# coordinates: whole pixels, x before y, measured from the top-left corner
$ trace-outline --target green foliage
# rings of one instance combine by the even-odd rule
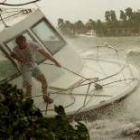
[[[16,86],[13,86],[10,84],[5,83],[5,84],[0,85],[1,102],[0,103],[0,140],[89,140],[89,134],[87,129],[84,124],[78,122],[75,128],[71,125],[67,116],[65,113],[64,108],[61,106],[55,106],[55,110],[57,114],[55,118],[50,118],[44,117],[40,110],[34,104],[33,100],[29,99],[23,100],[23,91],[19,89],[18,90]]]

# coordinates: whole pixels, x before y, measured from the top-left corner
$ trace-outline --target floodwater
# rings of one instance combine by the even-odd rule
[[[123,100],[119,102],[113,104],[103,109],[96,112],[95,113],[95,117],[93,122],[86,122],[86,124],[89,130],[91,138],[91,140],[140,140],[140,88],[138,87],[139,88]],[[81,53],[93,46],[107,44],[113,45],[116,48],[125,54],[127,54],[128,51],[135,48],[137,53],[131,53],[128,58],[129,63],[130,63],[136,66],[139,71],[140,71],[140,51],[139,53],[140,45],[140,38],[139,36],[135,37],[87,37],[84,36],[80,37],[72,38],[68,39],[68,41],[73,48],[79,53]]]

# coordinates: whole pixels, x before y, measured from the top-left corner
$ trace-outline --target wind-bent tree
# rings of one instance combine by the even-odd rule
[[[90,18],[86,24],[85,22],[85,26],[86,30],[94,30],[95,26],[95,21],[94,21],[91,19]]]

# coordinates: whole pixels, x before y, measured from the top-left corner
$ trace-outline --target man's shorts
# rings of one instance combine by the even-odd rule
[[[27,85],[31,85],[32,83],[32,77],[35,77],[33,78],[38,79],[38,77],[42,74],[41,70],[37,67],[36,67],[31,70],[27,70],[22,73],[23,81],[23,86],[26,87]]]

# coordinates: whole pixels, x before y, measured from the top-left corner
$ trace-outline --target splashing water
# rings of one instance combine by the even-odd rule
[[[129,96],[120,102],[116,103],[113,104],[107,107],[108,108],[101,109],[93,113],[95,117],[92,119],[95,121],[85,123],[89,130],[91,138],[91,140],[139,140],[140,138],[140,110],[139,112],[140,106],[140,88],[139,88]],[[140,37],[95,37],[91,38],[87,37],[78,37],[74,39],[69,39],[70,44],[76,51],[80,53],[85,51],[86,50],[87,50],[92,46],[108,44],[114,45],[114,47],[122,52],[127,55],[127,61],[132,64],[136,66],[139,70],[140,64]]]

